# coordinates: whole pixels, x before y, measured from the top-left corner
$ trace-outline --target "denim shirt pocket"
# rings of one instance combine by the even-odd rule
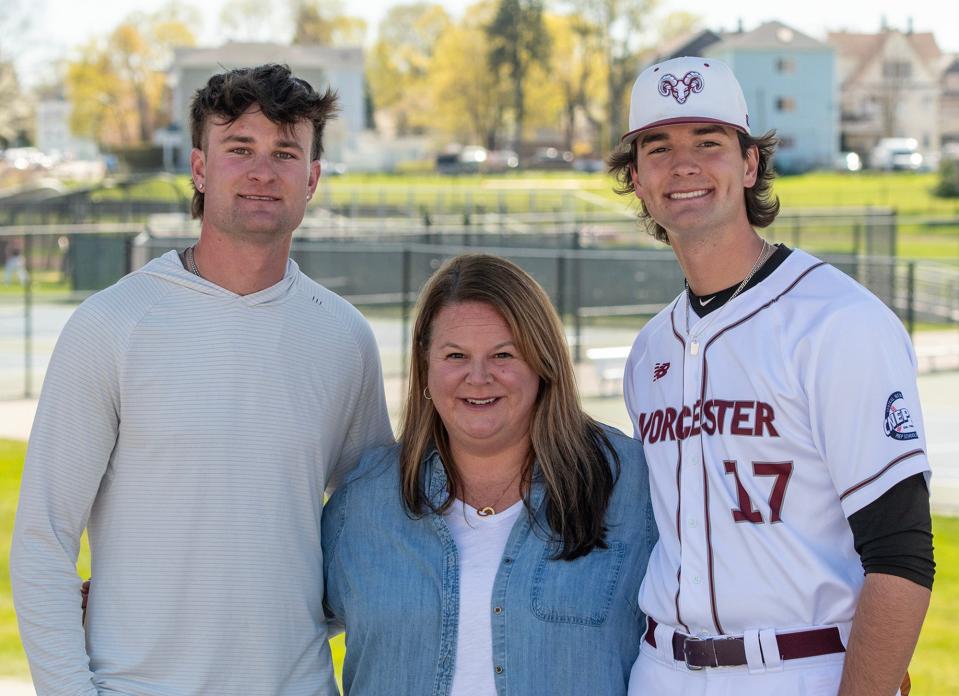
[[[588,555],[569,561],[552,559],[556,552],[556,544],[547,544],[534,572],[531,589],[531,610],[536,617],[544,621],[577,624],[587,626],[602,626],[606,621],[619,579],[627,551],[627,545],[620,541],[609,541],[608,549],[594,548]]]

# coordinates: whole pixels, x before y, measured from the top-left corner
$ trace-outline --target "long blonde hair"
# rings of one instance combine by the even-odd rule
[[[491,255],[469,254],[453,258],[434,273],[420,294],[413,332],[409,388],[400,431],[402,492],[408,510],[414,515],[446,510],[454,498],[462,497],[463,485],[451,452],[447,432],[431,401],[424,397],[428,372],[428,358],[433,322],[444,307],[465,302],[482,302],[494,308],[504,319],[525,362],[541,378],[530,427],[531,455],[521,471],[521,487],[526,505],[535,468],[544,483],[548,525],[562,543],[558,558],[574,559],[597,547],[605,548],[605,513],[619,469],[619,461],[601,427],[580,409],[573,368],[561,322],[543,288],[528,274],[509,260]],[[435,445],[449,480],[448,497],[435,508],[424,493],[421,467],[428,450]]]

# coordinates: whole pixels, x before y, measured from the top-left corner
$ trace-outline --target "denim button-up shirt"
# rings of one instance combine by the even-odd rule
[[[650,500],[647,470],[640,443],[610,429],[607,434],[619,457],[621,472],[607,511],[607,547],[571,561],[553,560],[559,545],[548,538],[544,489],[535,476],[530,498],[533,515],[521,513],[511,531],[494,582],[491,606],[493,672],[498,696],[625,695],[631,667],[638,653],[644,622],[637,604],[638,591],[657,535]],[[345,693],[354,696],[444,696],[450,693],[458,633],[471,628],[459,625],[459,565],[456,545],[442,516],[431,513],[415,518],[408,513],[400,492],[398,446],[368,451],[348,480],[332,497],[323,512],[322,533],[328,612],[345,626],[347,651],[343,679]],[[424,486],[429,499],[439,505],[447,495],[446,471],[434,450],[424,463]]]

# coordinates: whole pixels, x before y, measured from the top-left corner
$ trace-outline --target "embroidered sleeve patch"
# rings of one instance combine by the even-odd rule
[[[898,391],[891,394],[887,400],[885,409],[884,428],[886,436],[898,440],[913,440],[919,437],[909,411],[906,407],[902,393]]]

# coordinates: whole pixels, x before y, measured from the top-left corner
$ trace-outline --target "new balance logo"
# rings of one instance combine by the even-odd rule
[[[664,363],[658,363],[654,366],[653,379],[653,383],[666,375],[670,366],[669,361]]]

